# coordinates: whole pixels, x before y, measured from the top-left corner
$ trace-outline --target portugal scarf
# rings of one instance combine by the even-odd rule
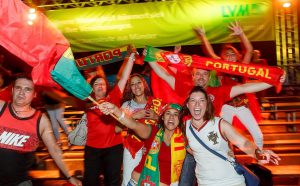
[[[175,53],[158,49],[148,46],[147,49],[147,54],[144,61],[153,62],[155,61],[167,63],[169,65],[181,70],[186,69],[191,67],[209,70],[215,70],[220,72],[242,76],[260,80],[260,81],[276,86],[276,90],[278,93],[281,89],[281,85],[280,78],[284,74],[284,70],[277,67],[273,67],[261,65],[245,64],[225,61],[217,59],[202,57],[196,55],[176,54]]]
[[[139,179],[138,185],[144,186],[148,185],[155,186],[159,186],[160,179],[159,166],[158,157],[160,149],[164,134],[164,130],[161,128],[156,134],[146,158],[144,167],[143,168],[141,175]],[[186,153],[185,148],[184,138],[182,132],[177,128],[174,132],[174,133],[171,139],[171,185],[178,185],[178,181],[180,176],[182,166],[185,156]]]

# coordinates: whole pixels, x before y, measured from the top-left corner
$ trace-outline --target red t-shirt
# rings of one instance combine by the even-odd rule
[[[170,185],[171,183],[171,148],[170,146],[166,146],[164,142],[162,142],[159,153],[158,157],[159,163],[160,178],[160,182]],[[133,170],[139,173],[141,173],[144,166],[146,157],[151,147],[153,141],[157,132],[158,132],[158,128],[156,126],[150,125],[152,128],[151,136],[145,141],[145,143],[144,147],[146,148],[146,152],[144,153],[140,162],[136,168]]]
[[[160,178],[160,182],[165,184],[170,185],[171,183],[171,145],[167,146],[164,142],[162,142],[158,157],[159,161]]]
[[[218,116],[219,116],[221,109],[223,105],[224,104],[232,98],[230,98],[230,94],[232,87],[233,86],[229,86],[223,85],[225,86],[215,87],[207,87],[206,89],[206,93],[207,91],[208,95],[212,101],[215,109],[215,115]],[[180,97],[187,98],[191,90],[194,86],[191,78],[188,82],[188,76],[187,74],[183,74],[179,72],[179,73],[176,74],[175,79],[175,91]]]
[[[231,100],[230,95],[230,91],[231,93],[232,86],[231,86],[221,85],[223,86],[215,87],[207,87],[206,90],[208,94],[209,97],[213,103],[215,111],[215,115],[218,116],[220,115],[221,109],[224,104],[228,101]]]
[[[120,144],[122,144],[122,138],[121,133],[115,133],[115,126],[117,122],[118,121],[111,116],[109,115],[105,115],[96,107],[98,106],[94,106],[88,109],[87,110],[87,126],[88,130],[87,135],[87,141],[86,145],[91,147],[98,148],[106,148],[114,146]],[[122,94],[118,86],[116,85],[108,94],[103,100],[109,101],[110,102],[118,106],[119,108],[122,95]]]

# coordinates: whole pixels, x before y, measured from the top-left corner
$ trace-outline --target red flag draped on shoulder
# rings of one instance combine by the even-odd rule
[[[167,103],[176,103],[181,104],[184,102],[184,98],[180,97],[170,86],[153,71],[151,71],[151,86],[153,93],[154,97],[162,98],[163,101]],[[163,66],[169,73],[173,74],[173,72]]]
[[[45,15],[39,12],[36,12],[37,16],[32,25],[27,24],[30,7],[26,6],[21,0],[0,0],[0,44],[10,52],[21,59],[33,68],[32,72],[31,72],[33,80],[37,85],[50,86],[59,86],[51,79],[50,73],[59,59],[68,48],[69,44],[67,40],[57,28],[49,21]]]

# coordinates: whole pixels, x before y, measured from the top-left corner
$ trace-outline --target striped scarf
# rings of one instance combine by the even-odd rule
[[[159,186],[160,179],[159,166],[158,158],[159,152],[163,138],[164,134],[164,130],[161,128],[156,134],[146,158],[144,167],[143,168],[141,175],[139,179],[138,185],[144,186],[146,185],[155,186]],[[184,138],[182,132],[177,128],[172,136],[171,141],[171,185],[178,185],[178,181],[180,176],[182,165],[186,154]]]

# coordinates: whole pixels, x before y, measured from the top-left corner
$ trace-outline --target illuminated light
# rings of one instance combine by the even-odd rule
[[[37,16],[35,13],[33,14],[28,14],[28,19],[31,20],[35,20]]]
[[[29,25],[33,25],[34,24],[34,20],[37,18],[36,9],[32,8],[29,9],[27,24]]]
[[[287,8],[291,6],[291,3],[289,2],[285,2],[285,4],[284,2],[282,6],[285,8]]]
[[[28,20],[27,23],[29,25],[33,25],[33,21]]]
[[[29,13],[33,14],[37,12],[36,11],[34,8],[30,8],[29,11]]]

